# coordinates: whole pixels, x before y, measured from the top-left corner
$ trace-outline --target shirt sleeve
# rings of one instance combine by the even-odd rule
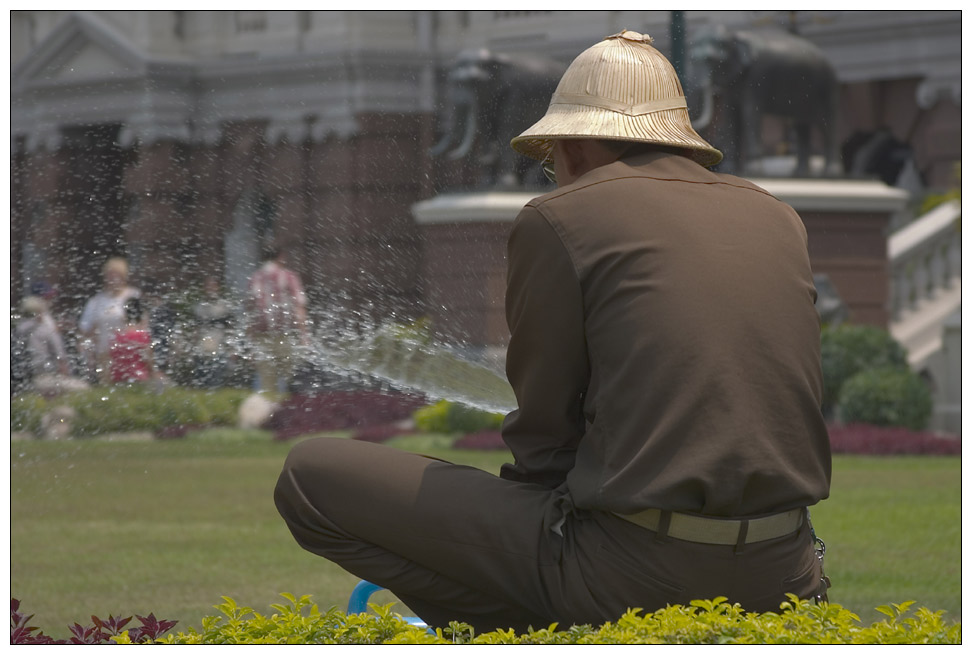
[[[527,205],[514,223],[508,245],[508,265],[506,311],[511,336],[507,354],[507,375],[517,398],[518,408],[507,416],[501,432],[516,461],[501,468],[501,478],[537,483],[553,488],[563,483],[574,464],[577,446],[585,431],[583,400],[590,374],[584,327],[583,297],[575,268],[563,243],[549,223],[536,208]]]
[[[78,326],[79,330],[83,333],[88,333],[93,329],[94,317],[98,304],[97,297],[91,297],[85,304],[81,315],[79,319]]]

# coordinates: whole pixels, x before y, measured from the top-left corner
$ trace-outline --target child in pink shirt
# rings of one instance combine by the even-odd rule
[[[139,298],[131,298],[124,304],[127,324],[116,332],[110,347],[110,371],[111,381],[116,384],[122,384],[146,381],[155,377],[151,336],[144,318]]]

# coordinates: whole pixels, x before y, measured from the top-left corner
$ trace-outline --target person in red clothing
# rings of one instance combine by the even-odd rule
[[[248,321],[247,333],[253,347],[257,380],[257,391],[286,392],[299,356],[299,347],[308,345],[306,298],[299,274],[287,268],[287,251],[281,247],[271,246],[264,249],[262,265],[253,273],[249,283],[249,295],[247,307]]]
[[[155,369],[152,348],[152,338],[144,316],[139,298],[130,298],[125,305],[126,325],[116,332],[110,347],[110,376],[113,384],[128,384],[158,379],[159,375]]]

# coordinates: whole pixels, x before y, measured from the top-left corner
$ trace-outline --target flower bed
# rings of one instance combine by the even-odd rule
[[[157,621],[153,615],[138,618],[142,625],[125,630],[130,618],[102,620],[92,616],[95,625],[74,624],[70,640],[56,640],[46,636],[19,611],[19,600],[12,600],[11,644],[100,644],[104,643],[209,644],[663,644],[961,644],[961,624],[943,621],[943,612],[920,607],[912,611],[912,601],[876,608],[889,618],[865,627],[855,614],[837,604],[818,605],[791,597],[778,612],[748,613],[737,604],[727,604],[725,597],[692,601],[688,606],[672,605],[649,614],[631,609],[616,621],[601,625],[541,626],[519,634],[512,630],[499,630],[478,634],[467,624],[455,622],[434,632],[409,624],[387,606],[370,605],[373,613],[346,614],[334,608],[322,613],[309,597],[281,594],[289,603],[272,604],[273,613],[260,614],[224,596],[224,603],[216,607],[223,615],[204,618],[201,630],[190,626],[186,632],[163,635],[175,626],[176,621]]]
[[[492,430],[484,430],[462,436],[454,443],[454,448],[460,449],[483,450],[499,450],[506,449],[507,447],[499,431]]]
[[[857,423],[859,424],[834,425],[828,426],[832,452],[838,454],[881,455],[961,455],[961,440],[953,437],[946,437],[928,432],[918,432],[900,427],[883,427]]]
[[[828,429],[833,454],[882,455],[961,455],[961,440],[955,437],[944,436],[929,432],[918,432],[899,427],[886,427],[863,424],[831,424]],[[499,431],[483,430],[462,436],[455,441],[454,449],[494,450],[507,448]]]
[[[358,390],[354,391],[337,391],[312,395],[294,394],[280,404],[264,427],[273,431],[275,440],[285,440],[312,433],[354,429],[385,425],[409,419],[414,411],[428,403],[423,396],[394,392]]]
[[[403,421],[401,422],[389,423],[360,427],[354,431],[353,438],[357,440],[366,441],[374,443],[383,443],[396,436],[414,434],[414,429],[410,422]]]

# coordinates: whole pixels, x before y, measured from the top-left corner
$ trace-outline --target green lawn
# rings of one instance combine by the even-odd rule
[[[11,443],[10,522],[11,594],[48,634],[64,638],[69,624],[96,616],[140,614],[179,620],[176,631],[197,625],[225,595],[265,613],[281,592],[312,595],[321,606],[344,606],[356,579],[330,563],[301,550],[292,539],[272,504],[272,489],[289,444],[270,443],[258,432],[249,439],[227,439],[214,432],[208,438],[139,442],[97,440],[52,442],[17,441]],[[874,606],[911,600],[935,610],[944,609],[953,621],[961,619],[960,546],[960,458],[878,457],[836,457],[832,496],[813,512],[815,527],[828,546],[826,569],[834,583],[830,599],[856,611],[866,623],[881,618]],[[424,439],[402,445],[496,472],[507,454],[436,449],[437,439]],[[388,603],[394,598],[378,594],[374,600]]]

